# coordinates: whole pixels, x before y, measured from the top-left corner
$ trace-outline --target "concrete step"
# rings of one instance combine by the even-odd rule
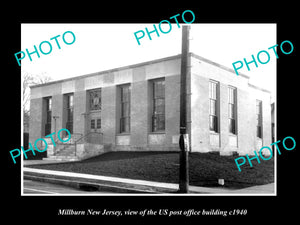
[[[61,151],[56,153],[56,155],[65,156],[74,156],[75,154],[75,148],[73,149],[65,149]]]
[[[76,156],[66,156],[60,155],[57,155],[53,156],[48,156],[47,158],[43,158],[43,160],[47,160],[51,161],[55,160],[56,161],[77,161],[80,159]]]
[[[74,155],[75,153],[75,146],[73,145],[66,145],[60,148],[56,149],[56,155],[65,155],[63,156]]]

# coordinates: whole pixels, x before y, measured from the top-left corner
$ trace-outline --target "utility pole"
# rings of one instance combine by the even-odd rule
[[[54,131],[56,134],[56,120],[60,117],[58,116],[53,116],[54,122]],[[53,147],[53,155],[56,155],[56,148],[54,144]]]
[[[186,127],[186,119],[187,111],[186,113],[187,90],[186,86],[187,82],[188,64],[189,42],[189,34],[190,26],[182,26],[182,42],[181,65],[181,70],[180,93],[180,138],[179,143],[180,149],[180,154],[179,161],[180,159],[179,182],[179,193],[189,193],[189,167],[188,158],[189,144],[189,140]]]

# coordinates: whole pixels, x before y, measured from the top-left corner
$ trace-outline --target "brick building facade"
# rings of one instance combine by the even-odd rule
[[[30,112],[31,116],[30,127],[30,143],[62,128],[68,128],[72,134],[71,140],[63,146],[52,146],[50,138],[44,138],[49,141],[47,152],[47,158],[65,159],[69,158],[70,160],[87,158],[108,151],[166,151],[179,150],[178,144],[179,134],[180,71],[181,55],[169,57],[119,68],[37,85],[31,87],[31,95]],[[240,154],[252,153],[261,146],[271,144],[271,113],[270,92],[249,84],[249,77],[242,74],[238,76],[230,69],[190,52],[187,90],[187,128],[190,138],[191,152],[201,152],[218,151],[222,155],[227,155],[236,152]]]

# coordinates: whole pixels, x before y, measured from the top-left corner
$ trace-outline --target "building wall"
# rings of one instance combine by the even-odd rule
[[[31,99],[30,104],[30,117],[29,136],[29,143],[34,143],[36,139],[40,138],[42,135],[42,129],[43,131],[42,124],[42,114],[43,106],[42,108],[43,103],[43,99],[42,98],[38,98],[36,99]]]
[[[239,152],[242,154],[246,154],[250,152],[255,150],[256,142],[256,108],[256,99],[251,98],[251,95],[249,94],[249,90],[247,91],[244,90],[239,88],[237,91],[237,102],[238,112],[237,116],[238,126],[237,130],[238,144]]]
[[[178,150],[180,108],[180,55],[140,64],[82,76],[35,86],[31,88],[31,113],[30,130],[30,143],[34,142],[36,139],[44,136],[45,110],[44,97],[52,97],[52,116],[58,116],[56,123],[56,132],[60,129],[65,127],[66,120],[65,99],[65,94],[74,93],[74,133],[87,134],[90,126],[87,113],[89,112],[89,100],[88,91],[94,89],[101,88],[101,99],[102,103],[101,118],[101,130],[103,134],[103,143],[112,150]],[[243,154],[250,153],[262,145],[269,145],[271,141],[271,118],[270,97],[268,93],[248,84],[248,76],[236,76],[234,72],[208,60],[191,54],[187,88],[188,93],[187,100],[187,129],[190,136],[191,151],[198,152],[219,151],[223,156],[237,152]],[[152,132],[151,127],[152,89],[151,81],[161,78],[165,79],[165,132]],[[131,114],[130,133],[121,133],[119,124],[120,112],[119,85],[131,84],[131,97],[130,106]],[[218,96],[219,100],[219,133],[209,132],[209,80],[214,80],[219,82]],[[228,132],[228,89],[229,85],[237,88],[237,134],[233,135]],[[256,108],[256,99],[263,100],[263,137],[261,142],[256,136],[255,112]],[[54,132],[54,119],[52,119],[52,132]]]
[[[172,76],[166,77],[166,91],[165,89],[166,95],[166,128],[166,145],[170,145],[173,149],[177,149],[178,148],[179,136],[179,131],[180,123],[179,125],[180,119],[179,121],[180,115],[180,103],[179,105],[180,99],[180,75],[174,75],[176,76]]]
[[[191,82],[192,88],[191,102],[192,126],[191,130],[192,146],[192,151],[203,152],[214,151],[218,151],[223,155],[229,155],[235,152],[242,154],[253,154],[254,149],[258,151],[262,146],[270,145],[271,141],[271,118],[270,93],[248,84],[248,78],[244,76],[237,76],[227,69],[223,69],[218,67],[213,64],[208,62],[200,57],[194,57],[191,63]],[[219,133],[209,132],[209,83],[210,79],[219,82],[218,99]],[[228,86],[235,87],[237,97],[236,101],[237,113],[236,119],[237,129],[236,135],[229,133],[228,110]],[[262,139],[256,138],[256,99],[261,100],[263,105],[263,120],[263,135]]]
[[[102,88],[102,107],[101,118],[102,124],[101,128],[103,133],[103,143],[107,145],[112,144],[110,145],[115,145],[116,125],[116,109],[115,111],[116,103],[116,87],[114,86],[109,86],[111,87],[106,87]]]
[[[209,99],[208,85],[209,79],[201,76],[197,76],[192,73],[191,82],[191,122],[192,126],[191,131],[191,145],[192,151],[201,152],[206,152],[210,151],[210,144],[209,121],[209,104],[208,97]]]
[[[89,132],[89,117],[85,114],[89,112],[89,102],[88,91],[97,88],[101,88],[101,99],[102,103],[101,118],[101,132],[103,132],[103,144],[114,150],[171,150],[178,149],[179,128],[179,86],[180,78],[179,74],[180,66],[180,57],[171,57],[163,61],[157,60],[153,62],[130,67],[121,68],[99,73],[48,83],[50,84],[38,85],[31,88],[31,104],[32,112],[38,111],[40,115],[31,121],[31,125],[34,129],[31,130],[31,142],[40,137],[44,137],[45,116],[45,108],[43,101],[44,97],[52,97],[52,116],[59,116],[56,120],[56,132],[65,126],[67,117],[66,106],[66,94],[73,94],[74,98],[73,133],[85,135]],[[151,103],[152,99],[151,86],[151,81],[160,78],[164,78],[166,83],[165,96],[165,106],[166,128],[165,132],[151,132]],[[131,84],[131,125],[129,134],[120,134],[119,119],[119,111],[118,86],[123,84]],[[52,122],[51,132],[55,132],[54,127],[54,118]]]
[[[148,124],[150,123],[148,113],[148,83],[144,81],[140,81],[132,83],[131,102],[131,125],[130,146],[134,146],[138,149],[146,148],[148,143],[148,138],[149,128]]]
[[[74,103],[76,104],[76,108],[74,105],[74,116],[73,121],[74,119],[74,125],[73,130],[74,128],[74,133],[77,133],[86,134],[85,113],[86,113],[88,109],[87,108],[88,104],[87,97],[87,93],[84,88],[85,86],[85,80],[83,79],[77,79],[79,80],[75,80],[74,85],[75,85],[74,96]]]
[[[263,146],[269,146],[272,142],[272,138],[271,117],[271,99],[269,94],[265,92],[259,90],[250,86],[249,88],[250,90],[250,94],[251,102],[256,102],[256,99],[262,101],[262,137],[261,142],[256,139],[258,138],[254,139],[256,140],[254,148],[257,152]],[[255,113],[255,103],[251,105],[254,107],[254,115]],[[269,154],[268,150],[262,153]]]

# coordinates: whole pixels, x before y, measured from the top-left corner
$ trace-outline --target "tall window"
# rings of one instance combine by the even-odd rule
[[[256,100],[256,126],[257,128],[256,133],[257,137],[262,138],[262,101],[258,100]]]
[[[45,136],[51,133],[51,127],[52,111],[52,99],[50,96],[49,98],[45,98],[46,108],[46,116],[45,131]]]
[[[74,97],[73,94],[68,94],[67,96],[66,94],[67,102],[67,116],[66,129],[67,129],[71,132],[69,133],[73,133],[73,111],[74,113],[73,105],[74,107],[73,98]]]
[[[153,82],[153,103],[152,122],[152,130],[153,132],[158,131],[164,131],[165,129],[165,81],[163,80],[156,80],[154,81]]]
[[[232,87],[229,87],[228,90],[228,108],[229,126],[229,132],[233,134],[236,134],[236,88]]]
[[[211,131],[218,132],[218,115],[217,111],[218,105],[217,107],[218,101],[217,96],[218,82],[212,81],[210,81],[209,84],[209,127]]]
[[[131,86],[129,85],[122,85],[124,86],[120,86],[120,101],[121,107],[120,126],[120,133],[126,133],[130,132],[130,104],[131,90]]]

